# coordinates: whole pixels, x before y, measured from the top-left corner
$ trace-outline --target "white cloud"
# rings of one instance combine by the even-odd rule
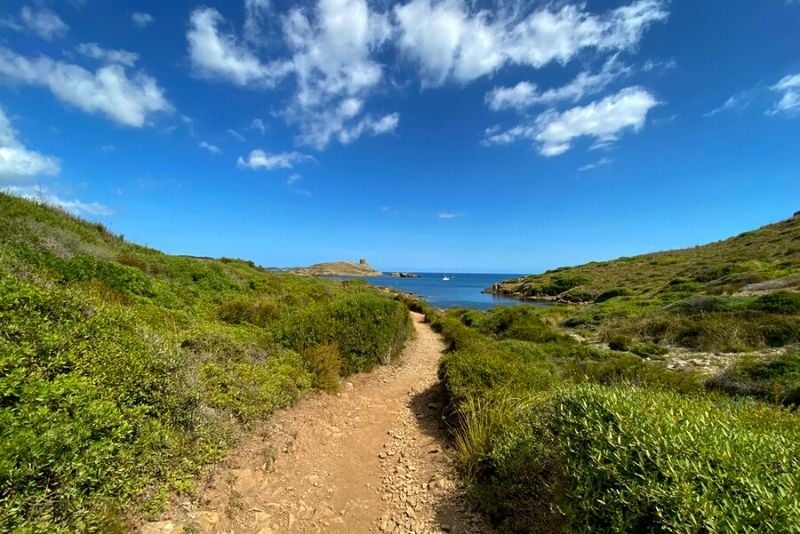
[[[287,185],[291,186],[301,180],[302,176],[299,174],[294,174],[290,175],[287,180]]]
[[[75,215],[109,216],[113,213],[108,207],[100,203],[96,202],[87,203],[76,199],[72,200],[64,199],[44,188],[39,186],[9,186],[3,190],[10,194],[49,205],[61,208]]]
[[[343,144],[347,144],[357,139],[366,132],[372,135],[378,135],[388,133],[396,129],[399,123],[399,113],[393,113],[384,116],[377,120],[374,119],[370,116],[365,117],[353,126],[344,128],[339,131],[338,136],[339,141]]]
[[[259,118],[254,118],[251,123],[250,127],[251,129],[259,131],[262,135],[266,132],[266,126],[263,120]]]
[[[4,111],[0,107],[0,180],[20,180],[29,179],[41,175],[57,175],[60,171],[60,165],[57,159],[28,149],[18,140],[17,135]]]
[[[203,76],[224,79],[237,85],[258,88],[270,87],[289,75],[295,82],[294,96],[282,114],[286,120],[299,126],[299,142],[322,149],[333,139],[351,141],[365,132],[386,133],[396,126],[396,114],[389,114],[375,121],[369,117],[357,118],[363,109],[363,101],[379,84],[383,78],[382,66],[370,57],[391,37],[391,26],[387,16],[371,12],[365,0],[319,0],[313,9],[293,8],[282,19],[283,44],[289,55],[264,63],[247,44],[257,46],[265,38],[261,33],[261,24],[270,4],[262,0],[246,1],[244,39],[240,40],[232,33],[223,33],[219,28],[226,22],[216,10],[209,8],[199,9],[192,13],[188,35],[189,53],[195,72]]]
[[[505,65],[524,65],[540,68],[554,61],[563,64],[571,60],[584,48],[592,48],[603,51],[628,49],[636,45],[649,25],[667,18],[666,3],[660,0],[639,0],[601,15],[594,15],[584,11],[584,5],[566,5],[558,9],[551,5],[522,15],[519,9],[502,9],[474,11],[462,0],[412,0],[393,9],[399,30],[399,44],[402,50],[419,64],[425,85],[438,86],[450,79],[464,83],[494,72]]]
[[[157,81],[141,72],[129,77],[122,65],[105,65],[92,72],[80,66],[51,59],[47,56],[28,58],[5,48],[0,48],[0,75],[20,83],[46,87],[60,100],[89,113],[100,113],[122,125],[137,127],[145,125],[152,114],[172,109]]]
[[[763,91],[763,87],[759,84],[753,88],[742,91],[730,97],[720,106],[702,115],[704,117],[708,118],[727,111],[738,111],[747,108],[759,94]]]
[[[319,0],[313,15],[301,9],[293,9],[285,19],[284,32],[292,57],[296,90],[292,104],[285,115],[290,122],[299,124],[301,141],[320,149],[325,147],[332,137],[350,142],[370,127],[369,118],[358,122],[357,115],[362,111],[365,98],[378,87],[383,78],[383,67],[371,57],[391,36],[391,28],[387,16],[371,12],[365,0]]]
[[[20,18],[23,25],[29,30],[45,40],[51,40],[55,38],[64,36],[69,31],[69,26],[64,23],[57,14],[50,10],[45,8],[34,10],[26,6],[20,10]]]
[[[782,94],[781,98],[770,111],[769,114],[786,113],[795,113],[800,112],[800,74],[788,75],[783,78],[777,83],[771,87],[772,91],[777,92]]]
[[[244,136],[241,133],[234,129],[228,129],[227,132],[229,135],[235,139],[240,142],[244,142],[246,140]]]
[[[205,141],[201,141],[198,146],[208,151],[209,153],[214,154],[220,154],[221,152],[220,148],[217,146],[209,143]]]
[[[225,21],[218,11],[212,8],[200,8],[191,13],[190,26],[187,37],[191,62],[196,74],[209,78],[221,78],[240,86],[256,85],[271,86],[279,79],[286,74],[291,67],[289,63],[276,63],[264,64],[244,45],[231,34],[222,33],[219,27]]]
[[[134,12],[131,16],[132,21],[135,26],[139,28],[143,28],[149,25],[154,20],[153,16],[148,13],[144,12]]]
[[[601,92],[612,82],[621,77],[630,74],[631,68],[617,61],[616,56],[612,56],[603,66],[599,72],[593,73],[585,71],[580,73],[571,82],[564,86],[540,92],[535,84],[524,81],[513,87],[496,87],[486,95],[486,102],[490,109],[497,111],[503,109],[512,108],[521,109],[538,105],[551,105],[563,101],[576,102],[586,96]]]
[[[614,161],[609,158],[603,157],[598,160],[598,161],[582,166],[578,168],[578,172],[584,172],[598,168],[604,166],[611,164]]]
[[[560,113],[552,109],[542,114],[532,123],[522,124],[508,130],[499,132],[494,129],[489,129],[484,143],[488,145],[497,144],[507,144],[520,139],[530,139],[536,143],[539,153],[548,157],[559,155],[569,150],[573,141],[577,138],[585,136],[594,138],[598,147],[616,141],[623,131],[630,129],[637,132],[644,126],[648,111],[660,103],[649,92],[640,87],[629,87],[615,94],[583,106],[574,107]]]
[[[133,67],[139,58],[138,54],[124,50],[104,49],[96,43],[82,43],[77,46],[76,50],[81,54],[85,56],[105,63],[126,65],[124,66]]]
[[[245,10],[244,37],[247,42],[258,44],[263,40],[263,26],[267,21],[267,16],[270,5],[269,0],[244,0]]]
[[[271,170],[282,168],[293,168],[294,164],[312,159],[311,157],[296,151],[271,154],[260,150],[253,150],[246,159],[239,157],[236,165],[241,168],[248,168],[252,170],[256,170],[260,169]]]

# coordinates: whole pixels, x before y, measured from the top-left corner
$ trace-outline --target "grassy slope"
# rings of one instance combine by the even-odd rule
[[[784,278],[782,287],[800,287],[800,276],[790,277],[800,273],[800,213],[793,218],[757,229],[723,241],[693,248],[648,254],[605,262],[592,262],[581,266],[560,268],[545,273],[502,282],[497,289],[498,293],[523,298],[541,297],[558,298],[567,302],[593,302],[606,291],[620,290],[641,298],[661,300],[674,300],[691,293],[732,294],[757,283]]]
[[[493,288],[495,292],[520,298],[553,300],[580,304],[565,324],[572,327],[583,327],[582,335],[626,349],[642,343],[677,346],[697,351],[745,352],[800,342],[800,235],[800,215],[724,241],[689,249],[664,252],[552,270],[545,273],[502,282]]]
[[[241,429],[314,389],[336,389],[340,375],[368,369],[391,358],[399,349],[408,327],[406,308],[362,283],[341,283],[267,271],[241,260],[176,257],[129,243],[102,228],[48,207],[0,194],[0,524],[10,529],[41,531],[117,530],[136,514],[156,510],[172,490],[190,491],[191,477],[205,463],[219,457]]]

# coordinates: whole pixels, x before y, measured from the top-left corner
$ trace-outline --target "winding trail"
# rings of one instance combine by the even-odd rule
[[[478,515],[469,510],[457,477],[442,418],[442,398],[435,371],[445,344],[419,314],[411,313],[416,335],[407,342],[398,364],[380,368],[373,372],[352,377],[337,395],[318,394],[305,399],[293,407],[275,414],[261,431],[241,442],[209,476],[194,501],[176,504],[164,516],[164,520],[143,525],[139,530],[144,534],[192,532],[225,533],[339,532],[468,533],[488,531]]]

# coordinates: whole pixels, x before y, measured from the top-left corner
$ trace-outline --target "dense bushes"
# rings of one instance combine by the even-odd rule
[[[509,330],[486,326],[507,324],[503,319],[513,315],[519,322],[531,321],[536,328],[549,324],[547,311],[511,313],[500,309],[484,313],[456,311],[432,314],[432,319],[454,348],[441,361],[440,374],[456,418],[456,444],[470,497],[501,531],[534,532],[694,532],[793,531],[800,520],[800,423],[794,414],[772,406],[705,394],[700,375],[674,371],[631,354],[597,349],[563,336],[544,343],[505,339],[495,333]],[[798,355],[737,365],[716,388],[749,386],[747,394],[778,393],[783,402],[797,394]],[[624,339],[624,348],[655,354],[660,350]]]
[[[88,307],[67,292],[43,289],[0,275],[0,483],[0,524],[9,529],[48,530],[58,528],[86,531],[103,522],[120,501],[140,497],[153,479],[168,480],[182,471],[173,472],[175,455],[187,454],[202,461],[220,445],[200,424],[197,394],[186,387],[186,366],[172,346],[124,312]]]
[[[755,397],[779,404],[790,406],[800,406],[800,352],[793,352],[766,359],[744,358],[736,362],[728,368],[706,381],[706,386],[709,390],[720,391],[733,395],[742,395]]]
[[[307,307],[287,316],[277,328],[277,337],[288,346],[301,353],[316,345],[336,344],[342,357],[342,373],[349,374],[366,371],[381,363],[387,363],[398,354],[410,326],[407,310],[401,303],[371,294],[365,293]]]
[[[176,257],[127,243],[101,228],[55,210],[0,193],[0,531],[114,532],[129,529],[144,514],[155,514],[173,491],[190,491],[192,477],[208,462],[218,458],[244,428],[313,388],[331,390],[338,388],[339,373],[360,370],[385,361],[400,350],[408,327],[405,307],[363,284],[348,284],[271,272],[240,260]]]
[[[800,426],[794,416],[771,407],[683,396],[672,392],[655,392],[632,388],[610,388],[589,385],[568,389],[555,396],[549,427],[561,453],[567,488],[565,506],[571,531],[668,532],[792,532],[800,523]]]

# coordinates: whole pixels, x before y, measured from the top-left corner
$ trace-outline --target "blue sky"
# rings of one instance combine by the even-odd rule
[[[4,1],[0,9],[0,188],[20,195],[37,196],[101,223],[131,240],[173,253],[247,258],[271,267],[365,257],[379,269],[461,272],[536,272],[556,266],[705,243],[788,217],[800,207],[800,0],[663,1],[649,0],[574,2],[414,0],[366,2],[362,0],[189,2],[72,0]]]

